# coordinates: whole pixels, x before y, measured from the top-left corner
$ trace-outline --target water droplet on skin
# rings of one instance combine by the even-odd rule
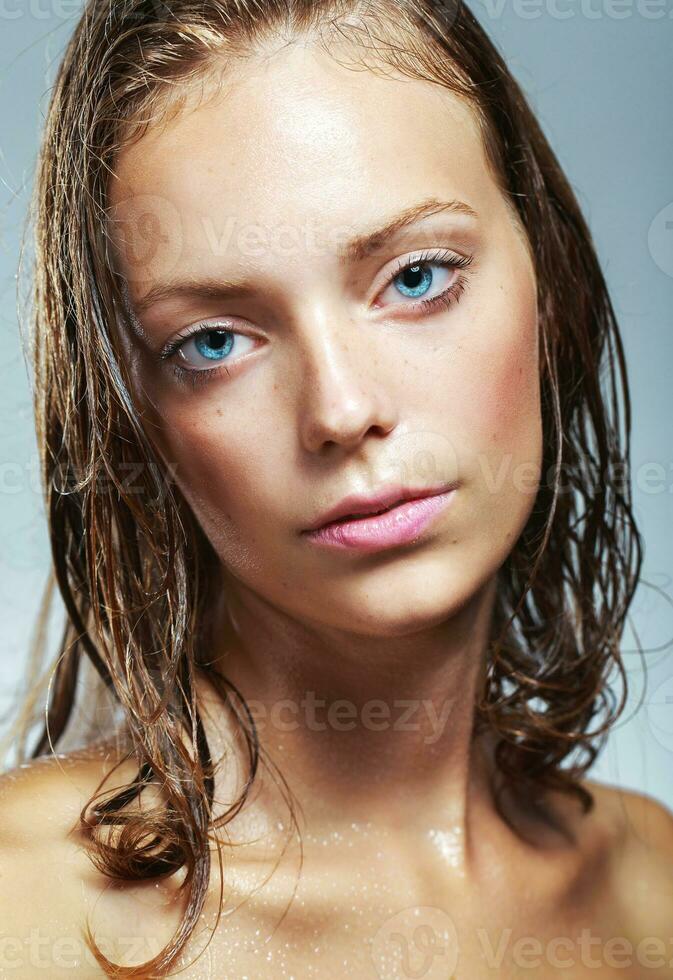
[[[458,825],[448,830],[432,828],[427,835],[434,845],[441,856],[450,866],[459,870],[461,876],[464,876],[465,872],[463,867],[465,846],[463,828]]]

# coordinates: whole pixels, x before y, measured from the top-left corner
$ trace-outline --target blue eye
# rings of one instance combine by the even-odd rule
[[[222,361],[229,356],[234,345],[234,333],[230,330],[205,330],[201,333],[195,334],[190,341],[200,355],[210,361]],[[182,357],[185,357],[185,348],[189,345],[185,344],[179,350]]]
[[[188,380],[195,386],[219,368],[208,366],[218,363],[222,365],[228,360],[236,360],[243,354],[254,347],[254,340],[240,332],[214,325],[205,327],[201,324],[197,324],[186,333],[167,345],[160,355],[161,360],[167,360],[174,354],[190,366],[185,368],[178,364],[172,365],[172,369],[179,380]],[[236,357],[230,357],[231,352],[236,347]]]
[[[221,360],[227,357],[234,345],[233,333],[231,331],[215,330],[211,330],[197,335],[193,339],[194,345],[199,353],[209,359],[216,360]]]
[[[198,323],[166,345],[159,357],[162,362],[175,355],[189,366],[184,367],[177,363],[170,366],[179,381],[189,383],[193,388],[214,378],[222,368],[228,375],[227,360],[237,364],[242,355],[255,347],[255,340],[243,333],[216,324]],[[450,283],[433,296],[422,299],[435,284],[436,274],[431,271],[432,266],[448,273],[468,269],[474,256],[458,256],[447,249],[423,254],[410,261],[400,263],[382,292],[392,287],[401,292],[402,298],[415,299],[415,303],[401,303],[402,310],[416,313],[420,311],[429,313],[448,308],[460,298],[468,280],[463,274],[450,278]],[[235,356],[230,356],[235,347]]]
[[[412,298],[416,298],[423,295],[432,283],[434,278],[431,272],[427,268],[420,264],[416,265],[410,266],[402,273],[397,276],[396,279],[402,277],[407,278],[411,277],[412,282],[410,285],[406,282],[398,286],[403,291],[408,290],[408,295]],[[416,278],[421,280],[417,285],[415,282]]]
[[[439,253],[425,253],[412,261],[401,264],[387,284],[387,288],[393,287],[404,297],[416,300],[426,295],[435,282],[438,273],[431,271],[433,267],[447,273],[466,269],[472,263],[472,256],[458,256],[446,250]],[[458,275],[436,295],[410,304],[402,304],[403,308],[407,307],[412,311],[422,310],[427,312],[441,308],[446,308],[459,298],[466,284],[465,276]]]

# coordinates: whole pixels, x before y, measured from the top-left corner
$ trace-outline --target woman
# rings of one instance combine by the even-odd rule
[[[640,541],[630,508],[628,387],[617,325],[592,243],[574,196],[516,84],[467,8],[419,1],[130,3],[89,3],[67,51],[53,92],[36,188],[35,344],[36,404],[57,582],[70,618],[50,687],[46,728],[24,767],[4,776],[5,933],[22,939],[11,962],[38,973],[29,939],[40,929],[49,975],[268,977],[667,977],[673,891],[673,820],[656,801],[584,779],[618,712],[607,677],[620,664],[619,639],[640,569]],[[79,696],[79,664],[94,665],[114,714],[95,709],[86,743],[59,755]]]

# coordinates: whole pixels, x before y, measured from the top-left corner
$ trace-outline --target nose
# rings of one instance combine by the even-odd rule
[[[372,325],[353,325],[328,329],[323,319],[318,325],[314,320],[311,330],[304,334],[301,373],[300,435],[304,448],[311,453],[325,452],[330,445],[338,445],[345,449],[354,449],[369,432],[380,436],[388,434],[397,424],[398,414],[393,392],[377,362],[373,346],[366,343],[367,330],[372,330]]]

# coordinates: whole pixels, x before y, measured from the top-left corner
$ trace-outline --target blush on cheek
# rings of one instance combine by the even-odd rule
[[[474,368],[481,380],[482,402],[479,424],[481,433],[486,437],[486,445],[499,444],[503,450],[515,452],[519,438],[526,440],[531,430],[535,431],[540,413],[539,334],[535,276],[526,259],[522,244],[517,247],[503,248],[497,256],[505,256],[504,267],[498,267],[493,276],[498,285],[490,293],[491,302],[485,304],[481,327],[477,333],[477,347],[474,351]]]
[[[503,305],[491,321],[502,326],[489,332],[491,343],[488,350],[480,351],[481,370],[484,380],[484,419],[491,421],[495,431],[501,429],[512,434],[522,426],[527,429],[530,422],[539,412],[539,376],[538,329],[535,296],[522,288],[523,294],[513,303]]]
[[[462,424],[479,480],[499,495],[503,493],[515,510],[522,506],[521,496],[527,499],[534,492],[539,482],[542,457],[542,428],[537,343],[531,324],[530,328],[511,336],[494,351],[472,351],[471,373],[475,383],[465,406]],[[500,506],[505,502],[501,497]]]
[[[511,351],[499,356],[489,364],[476,355],[476,362],[480,365],[476,376],[478,380],[471,393],[465,392],[467,397],[463,405],[467,413],[466,425],[474,442],[486,447],[492,447],[495,443],[506,452],[508,447],[514,452],[518,433],[530,432],[531,423],[535,423],[539,414],[539,384],[537,376],[537,363],[533,357],[526,355],[523,359],[519,351]]]
[[[514,351],[511,356],[503,360],[498,370],[494,373],[489,392],[485,399],[485,415],[492,421],[494,432],[501,431],[506,441],[511,440],[519,430],[525,432],[530,431],[530,424],[539,414],[539,388],[537,376],[537,360],[529,356],[521,357],[519,351]]]

